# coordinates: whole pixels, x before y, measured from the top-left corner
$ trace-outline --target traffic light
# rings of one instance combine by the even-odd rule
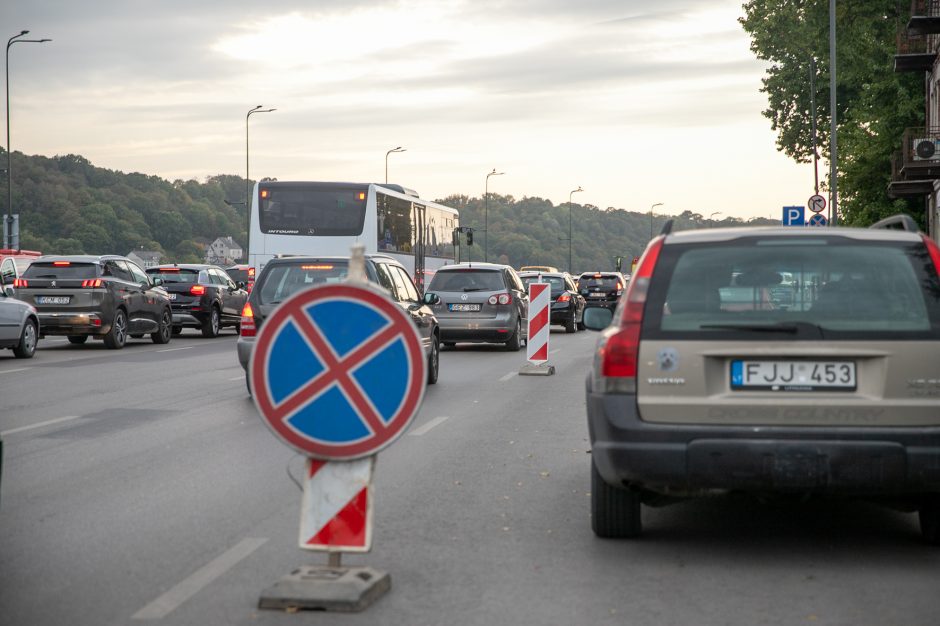
[[[466,231],[467,245],[472,247],[473,243],[473,229],[468,227]]]

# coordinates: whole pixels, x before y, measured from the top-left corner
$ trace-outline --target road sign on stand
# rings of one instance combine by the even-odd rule
[[[816,213],[810,217],[807,223],[808,226],[827,226],[828,222],[827,218],[823,215]]]
[[[810,210],[815,213],[819,213],[826,208],[826,200],[823,196],[818,194],[815,194],[808,199],[807,205]]]
[[[547,365],[549,348],[550,328],[551,283],[542,281],[541,274],[538,282],[529,283],[529,309],[527,343],[527,356],[528,364],[521,368],[520,375],[554,375],[554,366]]]
[[[262,418],[280,440],[302,454],[324,460],[351,460],[375,454],[398,438],[411,422],[422,402],[426,378],[426,362],[420,337],[412,321],[397,304],[374,286],[346,284],[329,285],[300,292],[282,303],[266,321],[257,338],[249,368],[255,403]]]
[[[805,209],[801,206],[790,206],[788,207],[783,207],[783,217],[782,224],[785,226],[803,226],[805,223]]]

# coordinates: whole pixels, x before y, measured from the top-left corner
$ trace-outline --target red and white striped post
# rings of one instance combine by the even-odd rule
[[[541,275],[538,282],[529,283],[529,309],[527,343],[527,364],[521,368],[520,375],[554,375],[554,366],[547,364],[549,351],[550,329],[551,284],[547,282],[542,282]]]

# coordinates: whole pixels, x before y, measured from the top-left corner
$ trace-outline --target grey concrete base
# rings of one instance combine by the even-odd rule
[[[362,611],[387,592],[391,586],[390,574],[367,567],[302,566],[281,579],[271,587],[263,591],[259,600],[258,607],[264,609],[301,610],[319,610],[343,612],[355,612]]]
[[[528,363],[521,367],[519,373],[520,376],[547,376],[555,374],[555,369],[553,365],[544,364],[536,365]]]

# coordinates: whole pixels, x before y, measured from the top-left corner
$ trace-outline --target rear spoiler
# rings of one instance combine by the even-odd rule
[[[875,229],[898,229],[915,233],[921,231],[913,218],[906,214],[897,214],[877,221],[868,228]]]

